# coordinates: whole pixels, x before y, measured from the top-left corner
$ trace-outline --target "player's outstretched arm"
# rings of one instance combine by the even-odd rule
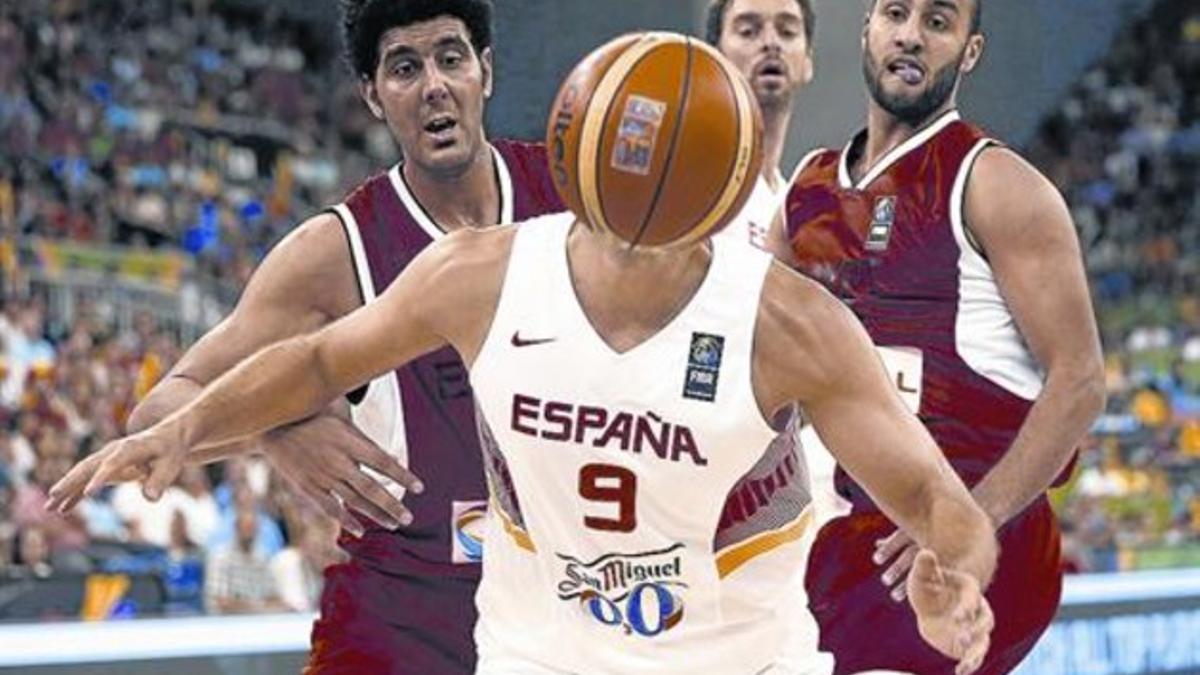
[[[340,220],[329,212],[308,219],[275,246],[255,271],[232,313],[187,351],[181,360],[133,411],[127,423],[128,434],[145,430],[193,400],[205,386],[260,349],[283,339],[312,332],[361,306],[349,245]],[[349,510],[365,515],[384,527],[396,528],[406,511],[401,502],[361,469],[364,465],[402,484],[410,473],[350,423],[348,406],[340,399],[322,413],[249,442],[237,442],[194,452],[188,460],[202,464],[259,448],[293,486],[352,534],[362,534],[362,524]],[[97,466],[106,456],[98,451],[83,461]],[[144,471],[136,469],[119,478],[140,481]]]
[[[920,575],[910,575],[909,594],[924,638],[941,651],[960,661],[960,673],[972,672],[986,654],[992,615],[982,593],[994,573],[997,551],[993,526],[946,461],[921,423],[905,406],[894,389],[866,333],[850,311],[818,285],[776,263],[768,277],[758,321],[754,367],[756,389],[766,414],[791,401],[799,401],[838,462],[863,486],[888,517],[913,534],[924,549]]]
[[[1011,448],[974,489],[975,497],[999,526],[1018,514],[1051,486],[1104,406],[1105,391],[1101,347],[1078,239],[1067,205],[1052,183],[1015,153],[1005,148],[991,148],[981,153],[968,183],[965,210],[966,225],[989,261],[1001,291],[1030,350],[1045,371],[1045,384]]]
[[[473,356],[495,305],[503,265],[490,264],[498,254],[500,241],[488,240],[482,233],[461,233],[444,239],[421,254],[376,302],[362,308],[314,334],[296,337],[263,349],[209,385],[199,397],[151,428],[116,442],[97,466],[77,466],[51,490],[51,506],[62,509],[137,467],[148,467],[144,490],[154,498],[173,480],[190,453],[238,440],[310,416],[337,397],[376,376],[449,342]]]
[[[127,430],[132,433],[148,428],[190,402],[205,386],[260,349],[283,339],[311,332],[354,310],[361,304],[347,242],[340,221],[331,213],[323,213],[304,222],[272,249],[250,279],[233,311],[191,347],[157,386],[135,408],[128,419]]]

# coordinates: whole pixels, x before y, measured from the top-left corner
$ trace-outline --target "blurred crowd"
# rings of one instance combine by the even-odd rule
[[[1082,454],[1078,479],[1058,496],[1072,569],[1095,571],[1200,564],[1200,189],[1200,8],[1186,0],[1161,0],[1146,17],[1130,25],[1116,40],[1103,61],[1088,70],[1042,128],[1029,153],[1066,194],[1083,240],[1108,361],[1109,405]]]
[[[335,524],[285,487],[260,458],[237,459],[212,468],[188,467],[158,502],[147,502],[136,484],[124,484],[104,491],[64,517],[44,510],[48,489],[74,462],[116,437],[132,407],[179,357],[181,347],[143,314],[129,332],[115,332],[86,307],[80,308],[70,326],[47,325],[43,307],[36,301],[8,301],[0,314],[0,426],[0,576],[0,582],[65,580],[84,590],[83,604],[104,615],[141,612],[192,613],[314,609],[323,568],[338,559]],[[89,598],[100,591],[83,582],[89,573],[119,573],[153,578],[161,592],[148,607],[123,606]],[[12,593],[0,605],[0,618],[30,618]],[[51,615],[59,609],[52,603],[43,609]]]
[[[272,242],[305,216],[395,156],[387,130],[370,119],[336,56],[336,44],[264,3],[258,6],[209,0],[29,0],[0,7],[0,264],[6,242],[46,238],[185,251],[203,272],[241,284]],[[1083,449],[1074,480],[1055,494],[1071,571],[1099,571],[1200,563],[1200,223],[1200,12],[1187,0],[1161,0],[1146,18],[1133,23],[1049,116],[1026,151],[1068,197],[1085,249],[1108,359],[1109,406]],[[67,319],[49,312],[39,295],[7,292],[0,301],[0,584],[116,573],[154,579],[164,613],[313,610],[323,567],[339,557],[334,523],[316,513],[257,457],[201,468],[188,468],[161,501],[150,504],[133,485],[108,489],[66,517],[43,511],[47,489],[74,463],[118,435],[132,407],[181,355],[179,340],[148,314],[121,329],[100,307],[78,302]],[[140,612],[94,584],[86,584],[84,612],[104,616]],[[0,619],[11,617],[0,601]]]
[[[0,5],[0,231],[4,235],[62,237],[88,242],[181,247],[212,277],[244,283],[255,263],[282,233],[315,209],[336,200],[373,168],[393,160],[395,151],[385,128],[375,123],[358,98],[352,79],[342,75],[336,40],[286,16],[274,2],[255,8],[217,0],[25,0]]]

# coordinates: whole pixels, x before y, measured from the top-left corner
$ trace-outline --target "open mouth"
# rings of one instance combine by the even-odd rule
[[[908,85],[915,85],[920,83],[925,77],[925,69],[917,60],[907,57],[900,57],[889,62],[887,66],[887,70],[898,77]]]
[[[452,130],[457,127],[457,121],[453,118],[449,116],[438,116],[428,121],[423,128],[425,132],[435,135],[441,135]]]
[[[776,78],[784,78],[787,74],[787,70],[783,63],[774,60],[770,60],[761,64],[755,71],[755,75],[759,77]]]

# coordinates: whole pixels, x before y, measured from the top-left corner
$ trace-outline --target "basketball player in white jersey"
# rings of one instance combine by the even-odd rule
[[[549,669],[580,672],[643,672],[656,662],[661,672],[758,672],[771,665],[771,654],[736,649],[740,640],[755,644],[752,627],[764,628],[748,608],[746,626],[719,622],[720,606],[755,605],[764,590],[745,583],[742,597],[725,597],[711,548],[713,523],[732,483],[761,459],[775,435],[766,421],[796,400],[804,406],[830,447],[894,518],[938,555],[922,554],[908,591],[919,616],[967,661],[987,651],[988,615],[977,602],[994,564],[995,548],[987,520],[952,473],[923,428],[897,398],[863,330],[844,307],[814,283],[770,261],[768,254],[720,240],[679,249],[640,249],[580,224],[567,212],[511,227],[456,232],[425,250],[382,297],[322,331],[267,348],[217,381],[181,413],[117,444],[96,473],[76,471],[53,494],[56,506],[102,484],[127,467],[152,466],[147,489],[160,489],[191,453],[309,416],[342,393],[431,350],[450,343],[470,366],[483,419],[503,453],[503,462],[489,467],[508,488],[492,521],[480,598],[481,621],[515,652]],[[514,556],[545,570],[571,561],[542,588],[508,588],[503,575],[489,575],[492,559]],[[634,615],[633,630],[691,637],[683,642],[629,640],[619,627],[602,631],[617,612]],[[715,391],[696,390],[696,400],[679,397],[686,367],[718,372]],[[588,589],[622,583],[617,574],[651,583],[622,602]],[[507,605],[508,624],[489,625],[492,597]],[[684,596],[683,616],[664,612]],[[974,619],[964,630],[956,618]]]
[[[812,50],[816,19],[811,0],[711,0],[706,13],[706,41],[718,49],[747,79],[763,116],[763,161],[759,178],[741,215],[718,235],[745,240],[760,248],[767,248],[770,224],[782,210],[787,184],[780,167],[796,95],[813,77]]]

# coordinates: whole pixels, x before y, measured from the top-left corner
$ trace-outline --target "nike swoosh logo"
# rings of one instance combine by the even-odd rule
[[[525,339],[521,338],[519,331],[514,333],[511,339],[512,346],[520,348],[545,344],[556,341],[557,338]]]

